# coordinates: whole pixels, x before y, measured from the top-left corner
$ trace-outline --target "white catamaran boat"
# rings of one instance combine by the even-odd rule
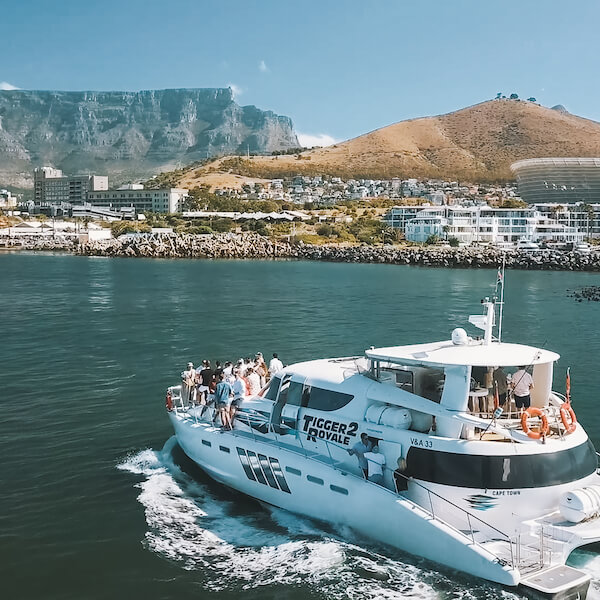
[[[309,361],[288,366],[276,375],[258,395],[245,398],[240,405],[231,431],[223,431],[213,423],[214,409],[188,405],[182,398],[180,385],[167,390],[167,410],[183,451],[215,480],[262,501],[319,520],[347,525],[365,536],[454,569],[507,586],[518,586],[531,596],[550,598],[585,598],[590,581],[589,575],[564,563],[574,549],[600,540],[600,477],[597,472],[597,453],[583,428],[577,421],[568,397],[552,391],[553,367],[559,355],[541,348],[502,342],[493,335],[497,302],[483,299],[483,314],[470,317],[470,322],[485,331],[481,339],[471,339],[462,328],[453,330],[451,340],[367,350],[364,356]],[[509,374],[525,364],[532,370],[531,408],[520,416],[509,398],[503,410],[494,406],[494,394],[490,392],[493,371],[501,367]],[[365,479],[356,457],[348,452],[365,432],[387,462],[381,485]],[[401,463],[404,471],[393,471]]]

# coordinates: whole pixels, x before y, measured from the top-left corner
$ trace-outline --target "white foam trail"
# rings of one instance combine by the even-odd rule
[[[502,599],[518,597],[495,586],[477,585],[475,589],[427,567],[393,559],[330,535],[312,521],[269,506],[271,519],[265,520],[265,513],[248,511],[240,516],[234,499],[217,498],[208,486],[192,479],[173,462],[172,453],[177,441],[173,436],[160,452],[147,449],[126,457],[116,468],[144,477],[136,486],[141,489],[138,499],[144,508],[148,529],[145,540],[149,549],[181,564],[184,568],[202,571],[206,576],[203,587],[210,591],[251,589],[266,585],[300,585],[315,588],[321,595],[332,600],[400,600],[408,597],[422,600],[483,598]],[[343,538],[353,539],[347,531]]]

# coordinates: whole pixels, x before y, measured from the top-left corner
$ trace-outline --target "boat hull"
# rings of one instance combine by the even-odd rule
[[[515,586],[519,584],[519,572],[501,561],[484,547],[403,497],[385,488],[366,481],[317,457],[306,456],[299,452],[240,432],[223,432],[207,423],[198,422],[169,413],[178,441],[184,452],[210,476],[217,481],[266,503],[318,520],[350,527],[366,537],[457,570],[504,585]]]

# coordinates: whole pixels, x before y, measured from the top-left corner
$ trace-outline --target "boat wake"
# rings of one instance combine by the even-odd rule
[[[267,586],[308,586],[324,598],[397,599],[409,597],[424,600],[444,598],[462,599],[511,599],[520,597],[502,588],[457,574],[453,577],[433,570],[427,562],[404,555],[386,556],[370,542],[359,540],[354,544],[347,542],[357,537],[351,530],[330,531],[320,524],[277,508],[263,507],[241,495],[227,490],[202,476],[193,478],[178,462],[175,455],[179,449],[174,435],[160,452],[148,449],[127,457],[118,465],[119,469],[141,476],[138,499],[144,508],[148,529],[144,542],[150,550],[181,564],[184,569],[198,572],[203,588],[211,591],[251,589]],[[600,564],[592,561],[595,573],[590,595],[598,590]]]

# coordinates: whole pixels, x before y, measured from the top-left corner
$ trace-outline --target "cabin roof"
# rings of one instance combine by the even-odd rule
[[[481,342],[474,342],[464,345],[454,345],[452,340],[430,343],[369,349],[364,353],[370,359],[408,364],[417,364],[442,366],[446,365],[475,366],[516,366],[541,364],[556,361],[561,357],[554,352],[526,345],[495,342],[486,345]]]

